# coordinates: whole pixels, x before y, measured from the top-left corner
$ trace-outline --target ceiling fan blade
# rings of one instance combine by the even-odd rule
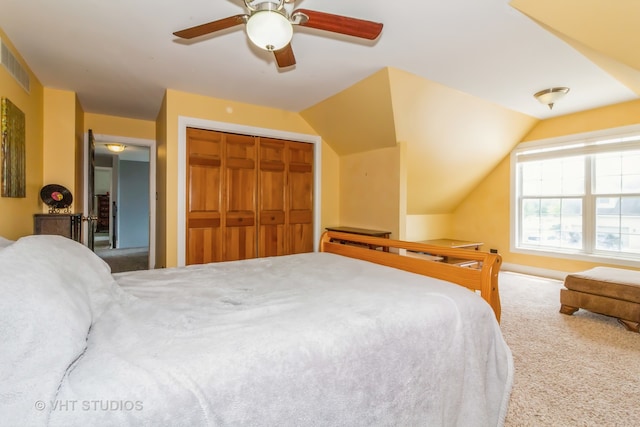
[[[283,48],[279,50],[274,51],[275,58],[278,66],[280,68],[288,67],[296,64],[295,57],[290,43]]]
[[[299,23],[299,25],[361,38],[372,40],[376,39],[380,34],[384,24],[344,16],[304,9],[298,9],[292,13],[292,16],[298,13],[302,13],[308,17],[308,21]]]
[[[246,23],[248,17],[244,14],[241,14],[203,24],[178,31],[172,33],[176,36],[181,38],[190,39],[232,27],[237,25]]]

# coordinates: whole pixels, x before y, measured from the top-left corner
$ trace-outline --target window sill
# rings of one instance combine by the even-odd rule
[[[537,256],[553,258],[558,258],[604,264],[616,265],[639,268],[637,267],[640,262],[640,255],[637,257],[632,257],[608,256],[601,254],[589,254],[570,252],[551,251],[547,249],[518,248],[511,246],[511,252],[513,253]]]

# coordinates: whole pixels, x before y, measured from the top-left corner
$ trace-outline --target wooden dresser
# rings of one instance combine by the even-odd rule
[[[76,241],[81,241],[81,232],[82,214],[58,214],[53,213],[49,214],[34,214],[34,234],[59,235],[72,239]]]

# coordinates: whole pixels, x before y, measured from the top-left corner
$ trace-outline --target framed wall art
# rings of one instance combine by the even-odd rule
[[[3,97],[1,100],[1,142],[0,159],[1,191],[0,195],[3,197],[14,197],[19,198],[26,197],[26,155],[25,148],[26,144],[25,137],[25,114],[7,98]]]

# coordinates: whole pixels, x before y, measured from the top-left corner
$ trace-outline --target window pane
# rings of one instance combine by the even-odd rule
[[[622,175],[622,193],[628,194],[629,193],[640,193],[640,174],[631,174],[627,175]]]
[[[617,176],[600,176],[596,178],[596,185],[595,192],[598,194],[619,194],[621,187],[621,178],[618,174]]]
[[[544,199],[541,201],[540,228],[541,233],[540,246],[559,246],[561,224],[560,220],[561,206],[561,199]]]
[[[561,194],[561,189],[559,185],[562,181],[562,166],[560,160],[548,160],[543,163],[541,181],[542,186],[541,195],[554,195]]]
[[[552,248],[582,249],[583,245],[582,215],[583,207],[583,202],[581,198],[555,198],[551,199],[523,199],[521,244],[525,245]]]
[[[640,152],[632,151],[634,152],[629,152],[624,155],[622,159],[622,174],[627,175],[636,173],[637,174],[640,170]]]
[[[596,234],[597,238],[595,247],[599,250],[607,250],[620,251],[620,198],[604,198],[600,197],[596,199]]]
[[[562,202],[561,227],[561,248],[582,249],[583,245],[582,214],[582,199],[563,199]]]
[[[584,156],[572,157],[520,163],[522,182],[522,192],[524,196],[543,196],[566,195],[572,194],[579,195],[584,194]]]
[[[621,250],[625,252],[640,253],[640,197],[623,197],[621,201]]]
[[[595,157],[595,180],[594,191],[598,194],[619,194],[640,193],[640,151],[627,151],[614,153],[598,154]]]
[[[528,199],[523,200],[522,209],[522,219],[521,223],[522,235],[522,242],[526,244],[535,244],[537,245],[540,239],[540,199]]]

